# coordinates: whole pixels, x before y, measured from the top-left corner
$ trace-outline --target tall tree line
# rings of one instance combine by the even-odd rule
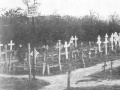
[[[70,16],[64,16],[56,15],[52,14],[54,15],[44,16],[39,16],[35,18],[35,34],[36,32],[35,38],[36,36],[35,41],[36,45],[40,45],[47,44],[52,45],[56,43],[58,39],[62,40],[63,43],[66,39],[67,42],[72,35],[74,36],[77,35],[80,41],[96,41],[98,35],[104,36],[107,32],[109,35],[113,32],[119,32],[120,30],[119,20],[118,15],[111,15],[109,21],[102,20],[98,17],[93,14],[87,15],[79,18]],[[17,9],[12,9],[6,12],[0,16],[0,40],[1,42],[6,44],[7,43],[11,40],[12,40],[17,44],[22,44],[26,45],[27,43],[32,42],[33,33],[32,32],[32,24],[31,19],[26,17],[26,15],[21,13],[17,13],[19,9],[19,8]]]

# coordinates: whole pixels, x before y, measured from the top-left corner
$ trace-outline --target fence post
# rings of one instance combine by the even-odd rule
[[[28,45],[28,52],[27,56],[28,54],[28,58],[29,70],[29,79],[31,82],[31,66],[30,53],[30,42]]]
[[[4,66],[6,72],[8,68],[7,59],[7,45],[5,45],[5,51],[4,49],[5,55],[5,65]]]

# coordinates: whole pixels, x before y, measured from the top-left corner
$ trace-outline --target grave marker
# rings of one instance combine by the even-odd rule
[[[60,49],[59,50],[59,66],[61,71],[62,71],[61,64],[61,50],[63,47],[61,43],[61,40],[58,40],[58,43],[56,48]]]
[[[64,46],[66,55],[66,59],[68,59],[68,48],[69,46],[66,41],[65,42]]]
[[[72,44],[75,39],[72,35],[70,39],[70,40]]]
[[[7,45],[10,46],[10,50],[13,50],[13,46],[15,45],[12,40],[11,40],[9,44]]]
[[[75,41],[75,47],[77,47],[77,41],[78,39],[76,35],[74,39]]]
[[[118,35],[116,31],[114,34],[114,39],[115,47],[117,47],[118,37]]]
[[[89,55],[89,58],[91,58],[91,50],[89,50],[89,54],[88,52]]]
[[[107,50],[108,46],[107,45],[108,41],[107,38],[108,40],[108,35],[106,33],[105,38],[105,43],[104,41],[105,45],[105,53],[107,56]]]
[[[68,45],[70,46],[71,42],[73,44],[75,43],[73,41],[75,40],[73,36],[71,36],[70,40]]]
[[[91,42],[89,40],[89,46],[91,49]]]
[[[48,44],[45,48],[46,48],[47,51],[49,48]]]
[[[97,55],[97,47],[95,47],[95,58]]]
[[[120,49],[120,32],[118,38],[118,44]]]
[[[101,52],[101,39],[99,35],[98,37],[97,40],[98,38],[97,45],[98,43],[99,52]]]
[[[112,52],[114,49],[113,44],[114,40],[114,36],[112,32],[110,40],[111,44]]]

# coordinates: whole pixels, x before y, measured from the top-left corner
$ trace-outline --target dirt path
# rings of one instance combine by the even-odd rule
[[[92,78],[86,76],[102,71],[102,69],[103,63],[100,64],[98,64],[96,65],[91,67],[78,69],[74,71],[72,71],[71,76],[71,86],[74,87],[81,87],[92,86],[103,85],[101,84],[112,85],[116,84],[120,85],[120,80],[111,80],[113,81],[109,80],[101,80],[100,82],[96,81],[82,82],[77,83],[78,81],[83,80],[88,80]],[[39,90],[54,90],[52,89],[57,90],[64,90],[66,88],[67,84],[67,73],[62,75],[48,76],[37,76],[37,78],[41,79],[50,83],[50,85],[46,86]],[[7,77],[5,78],[9,77],[24,78],[22,77],[27,78],[28,78],[28,75],[22,75],[18,76],[14,75],[4,75],[0,74],[1,79],[3,77]],[[116,60],[113,62],[113,66],[114,68],[120,66],[120,60]],[[107,62],[107,67],[105,68],[109,69],[110,67],[110,62]]]
[[[102,71],[102,68],[103,64],[104,63],[100,64],[87,68],[84,68],[76,70],[71,73],[71,86],[74,87],[82,87],[91,86],[95,86],[105,84],[110,85],[119,84],[120,86],[120,80],[113,80],[115,81],[107,80],[103,80],[99,82],[97,81],[85,82],[81,82],[77,84],[76,85],[77,81],[89,79],[92,79],[86,76]],[[67,84],[67,74],[63,75],[60,75],[48,77],[40,77],[40,79],[42,79],[46,81],[51,83],[50,85],[43,88],[42,90],[54,90],[52,89],[57,90],[64,90],[66,88]],[[119,60],[115,60],[117,61],[114,61],[113,66],[114,68],[120,66],[120,62]],[[107,67],[105,68],[109,69],[110,67],[110,62],[107,62]]]

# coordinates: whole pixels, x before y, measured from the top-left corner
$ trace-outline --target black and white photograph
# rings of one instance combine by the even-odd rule
[[[120,90],[120,0],[0,0],[0,90]]]

